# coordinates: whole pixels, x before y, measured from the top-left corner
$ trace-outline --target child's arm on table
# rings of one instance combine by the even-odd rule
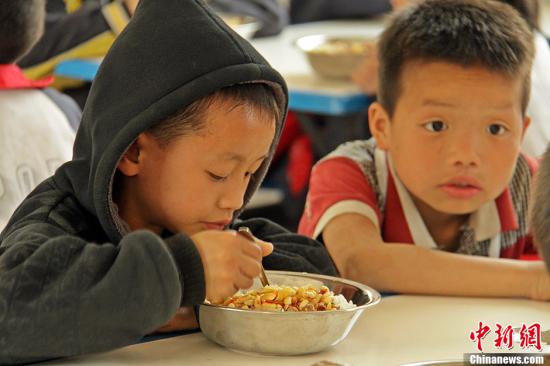
[[[183,235],[175,235],[165,240],[150,231],[136,231],[127,235],[116,245],[107,242],[100,244],[85,240],[64,229],[68,224],[57,212],[53,216],[57,223],[42,221],[35,216],[15,223],[2,233],[0,251],[0,325],[4,336],[0,342],[0,364],[23,363],[78,354],[104,351],[134,343],[142,337],[170,319],[179,306],[195,304],[204,298],[204,285],[200,257],[191,240]],[[170,247],[177,248],[179,259],[188,258],[185,262],[176,263]],[[186,270],[185,274],[180,273],[178,266]],[[82,218],[73,215],[75,222]]]
[[[524,297],[539,300],[550,300],[550,280],[542,263],[464,255],[423,248],[415,245],[394,243],[386,246],[377,227],[367,218],[358,214],[343,214],[331,220],[322,233],[325,244],[342,276],[365,283],[381,291],[418,294],[493,297]]]

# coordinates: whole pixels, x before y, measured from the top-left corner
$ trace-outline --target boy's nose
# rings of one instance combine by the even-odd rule
[[[248,181],[244,181],[237,184],[228,185],[226,190],[222,194],[219,200],[219,204],[220,208],[225,209],[237,210],[242,207],[244,201],[244,197],[246,190],[248,186]]]
[[[474,167],[479,165],[480,161],[480,156],[481,142],[478,136],[472,132],[468,134],[464,134],[454,139],[448,144],[450,163],[455,166],[464,167]]]

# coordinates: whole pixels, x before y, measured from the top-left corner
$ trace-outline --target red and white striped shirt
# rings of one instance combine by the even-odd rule
[[[312,172],[306,206],[298,228],[299,233],[315,238],[319,236],[330,221],[336,216],[347,213],[352,213],[364,215],[380,228],[384,242],[409,243],[434,249],[438,247],[427,228],[407,190],[393,172],[384,151],[377,149],[373,139],[345,143],[317,163]],[[538,161],[521,154],[517,162],[514,174],[506,190],[493,201],[486,203],[470,216],[468,224],[462,230],[458,253],[495,257],[516,258],[536,253],[527,225],[528,202],[533,174],[538,169]]]

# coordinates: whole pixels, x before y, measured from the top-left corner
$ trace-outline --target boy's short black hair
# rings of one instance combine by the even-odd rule
[[[152,134],[162,146],[165,146],[178,137],[201,131],[205,127],[206,121],[206,112],[212,104],[219,101],[225,103],[229,103],[230,106],[249,105],[261,113],[264,113],[273,118],[273,121],[278,121],[281,117],[281,111],[274,91],[272,87],[265,83],[258,82],[256,83],[248,83],[238,84],[222,88],[207,96],[196,100],[188,106],[183,108],[168,118],[157,122],[147,131]]]
[[[518,12],[508,5],[491,0],[427,0],[396,13],[387,29],[383,32],[379,44],[379,100],[392,117],[401,89],[401,75],[406,64],[412,61],[423,61],[427,62],[442,61],[467,67],[480,66],[492,71],[497,72],[512,78],[520,77],[524,80],[522,100],[522,109],[525,113],[529,98],[531,65],[534,54],[534,38],[531,29]]]
[[[30,49],[38,40],[42,34],[44,28],[45,10],[45,0],[0,0],[0,64],[8,64],[13,63],[27,53]]]

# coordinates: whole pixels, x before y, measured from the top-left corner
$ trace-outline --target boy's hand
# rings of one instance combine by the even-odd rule
[[[390,0],[393,10],[399,10],[410,4],[417,3],[420,1],[418,0]]]
[[[127,8],[131,16],[133,15],[138,4],[138,1],[140,0],[123,0],[123,1]]]
[[[209,230],[200,232],[191,236],[199,252],[204,266],[206,285],[206,296],[209,301],[220,302],[240,289],[248,288],[253,284],[253,279],[260,274],[262,257],[272,253],[273,247],[271,243],[261,241],[253,242],[233,230],[225,231]]]
[[[533,300],[546,301],[550,301],[550,276],[546,270],[544,263],[540,262],[535,262],[533,263],[529,263],[533,268],[533,272],[535,275],[535,279],[532,283],[530,296]]]
[[[155,333],[164,333],[185,330],[195,329],[199,327],[194,311],[192,307],[180,307],[171,320],[156,330]]]
[[[365,45],[365,57],[361,63],[352,74],[352,81],[362,89],[367,95],[373,95],[377,93],[378,85],[378,70],[379,66],[378,61],[378,47],[376,43],[369,41],[367,41]]]

